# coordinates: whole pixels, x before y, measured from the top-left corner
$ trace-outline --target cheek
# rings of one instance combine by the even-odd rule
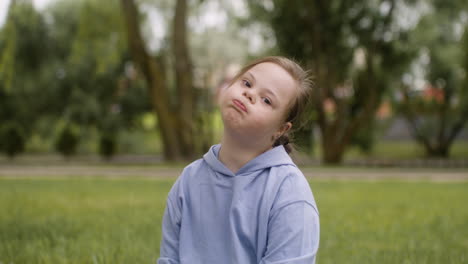
[[[222,106],[223,104],[226,99],[226,91],[220,91],[216,99],[216,103],[218,107]]]
[[[252,123],[256,130],[263,131],[266,133],[275,133],[282,123],[283,118],[281,114],[276,112],[277,111],[273,112],[268,111],[264,112],[259,112],[255,117]]]
[[[231,88],[233,87],[229,87],[225,88],[222,88],[218,95],[217,100],[216,102],[218,107],[225,107],[230,104],[232,99],[235,97],[235,93],[234,89]]]

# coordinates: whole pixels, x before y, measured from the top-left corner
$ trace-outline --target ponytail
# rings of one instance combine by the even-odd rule
[[[278,146],[283,145],[283,146],[288,154],[289,154],[292,152],[293,148],[291,144],[290,143],[289,135],[287,133],[280,136],[280,137],[276,139],[273,145],[273,147],[274,147]]]

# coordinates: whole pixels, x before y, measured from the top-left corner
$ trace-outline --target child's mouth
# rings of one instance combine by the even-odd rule
[[[243,111],[247,113],[247,109],[246,107],[240,100],[234,99],[233,102],[234,105]]]

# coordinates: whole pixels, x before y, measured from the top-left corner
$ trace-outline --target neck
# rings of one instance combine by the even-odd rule
[[[260,147],[254,144],[243,142],[239,140],[224,133],[223,137],[221,141],[221,147],[219,153],[219,160],[229,169],[234,173],[235,173],[246,164],[251,160],[263,153],[271,148],[271,146]]]

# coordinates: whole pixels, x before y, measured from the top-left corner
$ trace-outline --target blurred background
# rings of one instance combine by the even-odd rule
[[[465,125],[468,119],[468,4],[461,0],[320,1],[250,1],[196,0],[190,1],[44,0],[1,0],[0,5],[0,145],[4,162],[35,156],[55,158],[62,156],[67,160],[82,158],[112,160],[125,157],[130,160],[145,157],[149,162],[190,160],[200,156],[213,144],[219,142],[222,125],[214,100],[218,89],[227,83],[243,64],[254,58],[267,55],[283,55],[293,58],[312,72],[315,87],[313,103],[309,110],[310,122],[295,137],[302,154],[297,159],[305,163],[338,164],[346,163],[394,165],[402,162],[422,164],[426,161],[450,159],[453,166],[468,166],[468,131]]]
[[[199,157],[220,140],[222,124],[215,102],[218,90],[226,85],[240,67],[250,60],[267,55],[281,55],[293,58],[310,71],[315,85],[308,123],[296,135],[295,141],[299,151],[293,156],[310,183],[320,211],[321,235],[318,263],[405,263],[468,263],[468,79],[468,0],[303,0],[9,0],[0,0],[0,263],[153,263],[159,255],[161,224],[167,194],[185,165]]]

